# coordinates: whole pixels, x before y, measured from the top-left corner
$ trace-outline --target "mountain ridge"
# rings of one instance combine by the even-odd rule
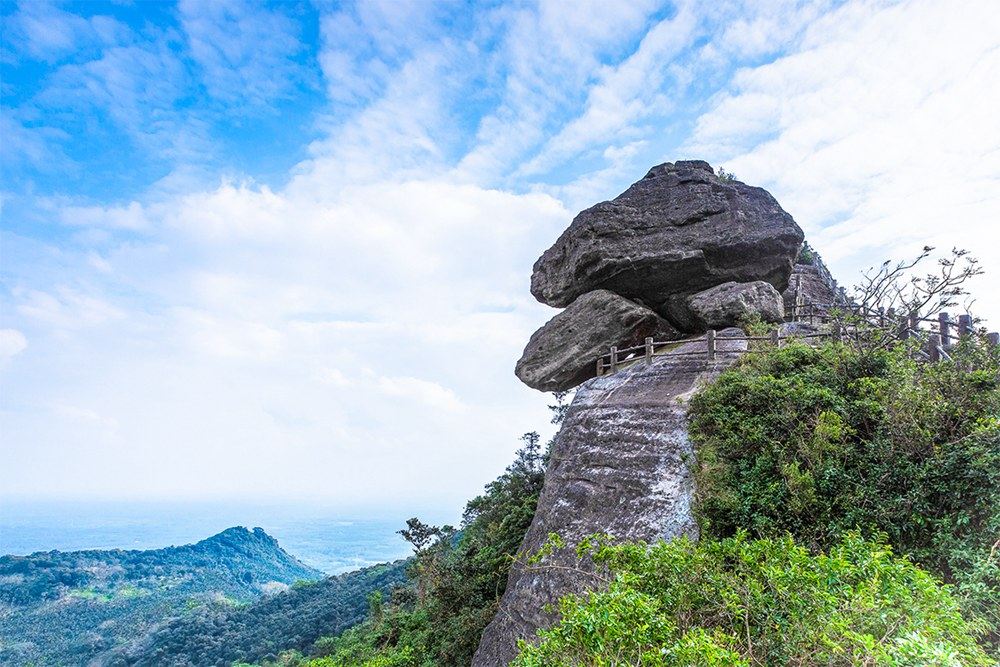
[[[150,550],[129,550],[121,549],[35,552],[26,556],[0,556],[0,634],[5,638],[0,647],[0,663],[21,664],[41,659],[62,663],[86,662],[138,637],[163,620],[208,605],[239,605],[285,589],[296,582],[321,579],[324,574],[298,560],[262,529],[234,526],[195,543]]]

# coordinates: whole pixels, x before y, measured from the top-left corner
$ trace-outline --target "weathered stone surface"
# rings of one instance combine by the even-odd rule
[[[803,263],[795,264],[786,289],[783,293],[783,297],[786,313],[791,314],[794,308],[803,304],[822,304],[810,310],[820,313],[829,310],[823,305],[840,303],[843,296],[839,293],[836,283],[823,264],[816,260],[813,264]]]
[[[685,535],[696,536],[697,527],[691,511],[693,482],[688,466],[692,449],[687,430],[687,399],[702,385],[735,361],[746,348],[746,341],[727,340],[726,334],[742,333],[731,329],[720,333],[716,360],[709,363],[703,354],[687,355],[683,353],[705,350],[705,341],[685,343],[666,355],[654,357],[652,366],[641,362],[610,375],[592,379],[579,388],[554,443],[539,504],[521,548],[522,553],[536,553],[551,532],[558,533],[570,545],[593,533],[607,533],[618,539],[651,540]],[[537,569],[518,564],[512,570],[497,615],[485,631],[473,663],[474,667],[505,667],[516,655],[516,640],[532,638],[536,631],[556,619],[544,608],[569,592],[580,592],[594,586],[593,578],[573,569]],[[558,551],[544,564],[574,568],[578,563],[569,551]]]
[[[653,167],[646,176],[612,201],[600,203],[578,214],[568,229],[535,263],[531,283],[532,294],[540,301],[556,307],[566,306],[581,294],[601,287],[640,302],[666,316],[665,302],[673,295],[687,296],[725,282],[767,281],[781,291],[785,288],[804,236],[797,224],[765,190],[739,182],[719,179],[707,163],[700,161],[681,161]]]
[[[765,322],[779,323],[783,320],[784,310],[782,295],[769,283],[762,280],[746,283],[728,282],[698,293],[687,299],[687,308],[693,316],[694,323],[700,329],[731,327],[758,316]]]
[[[596,360],[612,346],[624,348],[642,344],[646,337],[653,337],[658,341],[678,339],[680,335],[671,325],[651,310],[606,290],[596,290],[582,295],[533,334],[515,368],[516,376],[529,386],[542,391],[560,391],[572,388],[595,376]]]

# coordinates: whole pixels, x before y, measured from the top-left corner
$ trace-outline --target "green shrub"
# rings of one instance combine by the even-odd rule
[[[997,352],[968,341],[954,352],[955,361],[921,365],[910,360],[903,349],[855,351],[833,343],[817,348],[796,344],[748,359],[698,394],[692,402],[692,434],[697,446],[697,512],[705,537],[729,537],[744,529],[753,537],[776,537],[787,533],[815,553],[828,547],[850,530],[885,534],[893,548],[951,584],[969,616],[979,618],[994,635],[1000,624],[1000,479],[1000,359]]]
[[[993,664],[974,640],[949,590],[904,558],[894,557],[890,547],[849,533],[826,554],[812,555],[789,538],[750,540],[743,533],[720,541],[707,540],[697,545],[683,538],[669,543],[614,545],[599,539],[583,544],[580,555],[588,555],[615,576],[606,590],[564,598],[560,604],[562,620],[552,628],[540,632],[537,644],[521,643],[521,653],[512,667],[610,667],[614,665],[675,666],[825,665],[966,666]]]

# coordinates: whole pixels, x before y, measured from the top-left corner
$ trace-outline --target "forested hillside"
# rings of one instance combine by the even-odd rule
[[[155,630],[127,650],[120,651],[108,664],[147,666],[185,665],[207,666],[275,659],[281,650],[307,650],[320,636],[338,633],[362,621],[368,612],[370,595],[377,593],[388,598],[393,588],[405,581],[406,560],[390,564],[375,566],[314,582],[298,582],[288,590],[242,606],[210,605],[178,618]]]
[[[51,551],[24,556],[4,556],[0,561],[0,664],[80,664],[136,638],[171,616],[188,614],[204,606],[234,606],[255,600],[264,594],[277,592],[296,582],[318,579],[323,575],[288,554],[259,527],[251,531],[238,526],[195,544],[148,551],[117,550],[66,552]]]

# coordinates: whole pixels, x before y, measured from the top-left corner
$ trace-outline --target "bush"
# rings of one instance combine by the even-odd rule
[[[744,529],[754,537],[772,537],[790,534],[814,553],[829,547],[849,530],[860,529],[866,534],[884,533],[895,549],[953,585],[967,614],[995,632],[1000,626],[1000,558],[996,546],[1000,531],[1000,360],[997,351],[967,341],[954,352],[955,361],[926,364],[912,362],[903,349],[855,351],[833,343],[815,349],[798,343],[746,360],[696,396],[692,404],[692,434],[697,446],[697,512],[705,537],[729,537]]]
[[[813,555],[787,538],[752,540],[742,533],[730,538],[694,544],[685,539],[648,545],[638,543],[614,545],[600,538],[581,545],[580,555],[588,555],[615,575],[607,590],[563,598],[560,604],[562,620],[552,629],[541,631],[536,645],[521,643],[521,654],[511,667],[609,666],[614,665],[815,665],[970,666],[992,664],[974,640],[948,589],[904,558],[895,557],[888,546],[849,533],[826,554]]]

